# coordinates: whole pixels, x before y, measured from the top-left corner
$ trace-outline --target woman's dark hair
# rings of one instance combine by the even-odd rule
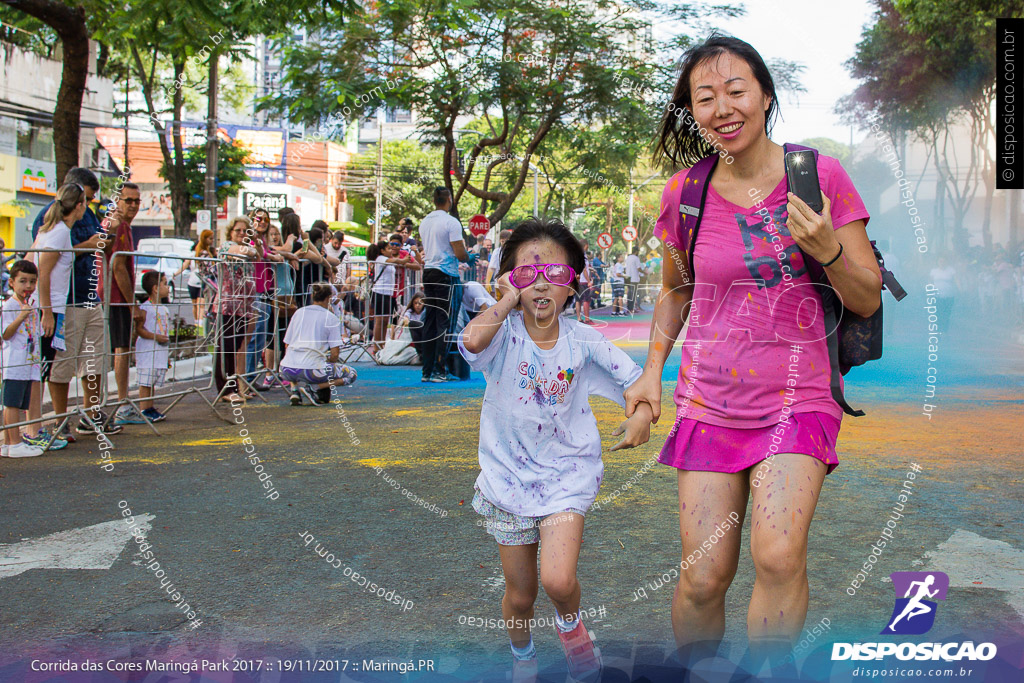
[[[310,242],[315,244],[323,240],[324,234],[322,230],[314,227],[310,229],[308,233]]]
[[[280,216],[282,240],[286,240],[289,235],[294,234],[297,240],[301,240],[301,220],[297,214],[291,213]]]
[[[329,283],[321,282],[311,284],[311,299],[313,303],[318,303],[330,299],[335,293],[334,288]]]
[[[36,266],[33,262],[22,259],[14,262],[9,270],[9,277],[12,282],[19,273],[25,273],[29,275],[38,275],[38,270]]]
[[[573,268],[576,274],[570,286],[574,291],[579,292],[579,275],[585,267],[585,256],[578,240],[561,222],[555,219],[539,218],[532,218],[523,221],[515,228],[503,247],[499,270],[497,277],[501,277],[504,273],[509,272],[515,267],[518,252],[521,246],[533,241],[550,240],[563,249],[567,256],[568,265]],[[566,301],[565,307],[570,306],[571,298]]]
[[[697,129],[690,129],[693,123],[690,78],[695,69],[706,62],[727,53],[734,55],[747,63],[764,94],[770,96],[770,103],[765,113],[765,132],[768,136],[778,114],[778,102],[775,85],[769,69],[757,51],[745,41],[714,32],[702,43],[687,50],[681,60],[679,77],[659,127],[659,134],[652,154],[655,165],[669,162],[677,167],[690,167],[702,158],[719,152],[699,134]]]

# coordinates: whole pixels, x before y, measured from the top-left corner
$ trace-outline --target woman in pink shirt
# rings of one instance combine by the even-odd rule
[[[677,469],[682,557],[672,613],[673,628],[684,664],[714,653],[725,630],[724,598],[739,563],[742,522],[752,496],[750,548],[757,574],[746,620],[751,648],[766,657],[788,651],[802,630],[808,605],[807,535],[824,476],[837,465],[835,445],[843,412],[830,396],[830,369],[819,295],[810,284],[803,253],[819,261],[848,310],[869,316],[880,304],[881,277],[865,229],[869,215],[845,171],[834,158],[818,156],[818,172],[825,208],[820,216],[787,190],[783,148],[768,137],[778,106],[773,80],[761,57],[747,42],[717,34],[687,52],[655,152],[656,159],[682,169],[665,186],[655,235],[664,241],[663,288],[654,313],[651,340],[642,378],[626,392],[627,417],[641,400],[651,404],[656,421],[660,413],[662,370],[673,345],[689,318],[676,390],[677,418],[659,460]],[[721,157],[711,176],[694,251],[692,274],[680,229],[680,191],[690,166],[713,153]]]

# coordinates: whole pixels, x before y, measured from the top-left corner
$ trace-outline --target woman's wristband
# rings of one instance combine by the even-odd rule
[[[836,256],[831,260],[826,263],[821,264],[822,267],[828,267],[832,265],[842,256],[843,252],[843,246],[840,241],[840,249]]]

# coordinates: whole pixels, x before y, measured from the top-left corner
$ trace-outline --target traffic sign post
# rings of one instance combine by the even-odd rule
[[[637,238],[637,231],[635,227],[631,225],[628,225],[623,228],[622,233],[622,239],[628,242],[631,242]]]
[[[600,248],[604,249],[608,249],[612,246],[613,240],[612,235],[608,232],[602,232],[598,237],[597,241]]]
[[[198,233],[201,235],[202,231],[211,229],[212,215],[212,211],[208,209],[201,209],[203,210],[198,210],[196,214],[197,228]]]
[[[490,230],[491,225],[489,219],[484,214],[477,214],[470,219],[468,225],[469,231],[476,237],[480,237],[487,234]]]

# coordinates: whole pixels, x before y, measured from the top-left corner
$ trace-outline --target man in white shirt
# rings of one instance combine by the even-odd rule
[[[455,295],[459,284],[459,261],[466,262],[470,260],[466,249],[461,225],[457,219],[449,214],[453,201],[449,189],[438,186],[433,193],[435,210],[422,219],[419,230],[424,252],[423,284],[425,308],[423,332],[423,382],[440,382],[447,381],[446,369],[450,346],[448,335],[456,309]]]
[[[634,313],[638,306],[637,302],[639,285],[643,269],[641,262],[637,254],[637,248],[635,245],[631,250],[625,261],[625,266],[627,285],[626,283],[628,306],[629,312]]]

